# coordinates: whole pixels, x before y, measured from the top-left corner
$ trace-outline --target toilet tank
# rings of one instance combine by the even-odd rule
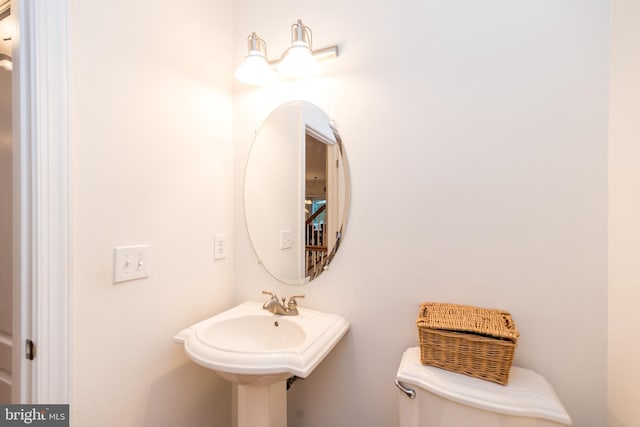
[[[400,427],[558,427],[571,425],[571,419],[549,383],[540,375],[530,370],[513,366],[510,373],[508,385],[504,386],[483,380],[421,364],[419,347],[411,347],[404,352],[397,374],[397,381],[405,388],[415,391],[415,398],[411,399],[405,392],[399,390]]]

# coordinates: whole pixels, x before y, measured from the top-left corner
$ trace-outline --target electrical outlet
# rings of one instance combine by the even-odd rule
[[[118,283],[131,280],[149,277],[150,273],[150,245],[139,245],[137,246],[118,247],[114,248],[114,283]]]
[[[214,260],[219,260],[227,258],[227,234],[214,234]]]

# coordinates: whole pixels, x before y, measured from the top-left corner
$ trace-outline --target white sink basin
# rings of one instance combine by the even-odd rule
[[[303,343],[306,337],[304,330],[297,324],[285,319],[262,315],[246,315],[211,324],[202,330],[201,336],[203,341],[223,350],[249,352],[272,351],[281,350],[296,347]]]
[[[294,375],[303,378],[307,377],[328,354],[349,329],[349,323],[341,316],[299,307],[299,316],[279,316],[262,309],[262,302],[246,302],[183,330],[174,337],[175,342],[184,344],[187,355],[195,362],[215,371],[226,379],[238,384],[270,384],[284,380]]]

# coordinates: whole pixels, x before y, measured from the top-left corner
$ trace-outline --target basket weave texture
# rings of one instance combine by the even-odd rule
[[[510,313],[506,311],[454,304],[431,302],[425,302],[420,305],[417,322],[420,343],[421,363],[437,367],[504,385],[508,383],[509,373],[519,335]]]

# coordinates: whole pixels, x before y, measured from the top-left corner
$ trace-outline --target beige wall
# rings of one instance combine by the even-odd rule
[[[640,358],[640,311],[637,306],[640,299],[640,287],[638,283],[640,275],[640,142],[640,53],[640,3],[634,0],[613,0],[612,7],[610,109],[609,180],[609,327],[608,382],[609,388],[608,403],[609,427],[632,427],[640,425],[640,409],[637,398],[640,381],[640,368],[637,363]]]
[[[229,307],[232,301],[232,250],[226,260],[213,262],[213,233],[233,232],[231,113],[231,0],[143,1],[116,0],[112,1],[72,0],[71,7],[70,57],[71,61],[70,111],[72,182],[73,266],[72,419],[76,427],[121,427],[229,426],[231,397],[229,384],[186,358],[182,347],[172,342],[172,337],[185,327]],[[112,285],[113,249],[116,245],[151,244],[151,274],[150,278]]]
[[[271,58],[277,58],[289,43],[289,26],[299,17],[312,28],[315,47],[340,43],[341,57],[325,64],[325,77],[305,82],[283,83],[255,90],[236,85],[234,123],[236,150],[235,182],[241,183],[253,132],[273,108],[290,99],[305,99],[322,107],[337,122],[351,167],[352,193],[350,219],[343,244],[329,271],[301,290],[276,283],[257,265],[242,221],[236,220],[235,301],[262,300],[261,289],[273,289],[281,296],[305,292],[304,306],[339,313],[352,322],[349,334],[307,380],[296,383],[288,394],[290,427],[341,426],[387,427],[397,425],[398,395],[393,383],[402,352],[417,343],[415,319],[420,301],[436,300],[503,308],[511,311],[521,333],[515,364],[536,370],[551,382],[578,427],[598,427],[606,425],[607,265],[607,136],[609,11],[607,0],[512,2],[502,0],[441,2],[417,0],[372,2],[327,0],[320,3],[235,0],[234,27],[235,65],[246,55],[245,38],[253,30],[266,40]],[[235,191],[236,218],[241,218],[242,194]]]

